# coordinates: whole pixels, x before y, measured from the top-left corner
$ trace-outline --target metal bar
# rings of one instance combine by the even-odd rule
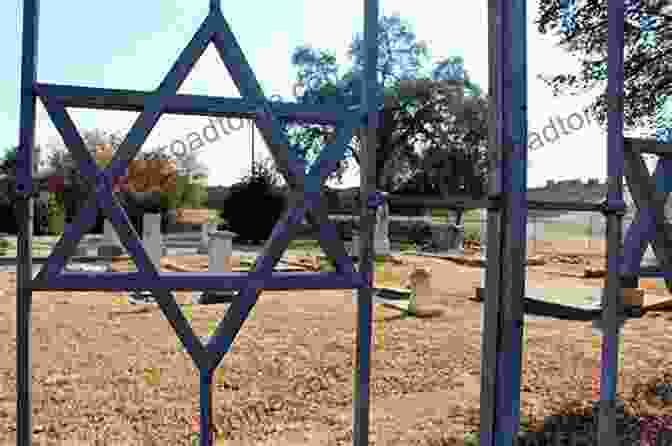
[[[501,88],[501,95],[497,95],[497,106],[503,113],[497,124],[502,129],[502,182],[504,207],[502,211],[502,240],[498,248],[507,261],[500,264],[501,271],[500,282],[498,288],[501,308],[499,313],[498,342],[496,357],[495,407],[490,416],[494,423],[493,434],[488,439],[494,446],[512,446],[517,438],[520,421],[520,399],[523,316],[523,298],[525,290],[526,228],[527,216],[526,196],[527,190],[527,91],[526,2],[522,0],[504,1],[497,2],[498,16],[498,36],[501,40],[501,56],[497,59],[498,83],[497,88]]]
[[[607,216],[607,273],[603,303],[603,325],[605,329],[602,346],[600,405],[598,428],[598,446],[616,445],[616,412],[615,401],[617,388],[618,366],[618,340],[619,332],[617,320],[621,305],[620,250],[622,235],[622,215],[612,213]],[[624,63],[624,1],[610,0],[608,4],[608,74],[607,97],[609,105],[607,133],[608,145],[607,155],[608,201],[614,203],[623,203],[624,144],[623,133]]]
[[[74,256],[69,259],[71,263],[108,263],[117,261],[132,260],[132,257],[128,256]],[[0,257],[0,266],[16,266],[20,258],[18,257]],[[50,257],[32,257],[32,264],[44,264],[49,261]]]
[[[648,207],[640,207],[636,215],[625,236],[623,244],[623,251],[624,255],[623,259],[622,272],[631,276],[636,276],[641,266],[641,262],[649,241],[655,237],[655,218],[652,208]],[[641,162],[641,157],[635,153],[625,153],[625,168],[626,176],[629,184],[634,184],[637,205],[644,204],[639,199],[643,198],[639,189],[641,185],[649,181],[648,168],[644,178],[639,178],[637,172],[642,173],[641,169],[637,169],[631,164],[636,164]],[[654,171],[654,177],[657,181],[662,178],[664,174],[661,163],[659,160]]]
[[[208,369],[200,369],[200,446],[211,446],[213,442],[214,431],[212,427],[214,423],[213,416],[213,410],[212,385],[213,371]]]
[[[491,208],[499,206],[497,199],[478,199],[470,197],[430,197],[418,195],[396,195],[390,194],[387,198],[390,205],[395,207],[402,208],[406,207],[411,208],[419,207],[430,208],[455,208],[468,209]]]
[[[624,151],[633,151],[637,153],[653,154],[666,157],[668,156],[672,156],[672,143],[663,143],[657,142],[655,138],[624,138]]]
[[[485,286],[488,291],[485,295],[483,308],[481,344],[480,430],[480,446],[493,446],[496,414],[497,370],[497,346],[499,331],[499,321],[501,285],[501,228],[502,214],[501,209],[487,206],[487,219],[487,265],[485,273]],[[498,0],[488,0],[488,40],[489,80],[488,135],[489,171],[488,192],[490,196],[501,193],[502,126],[498,124],[502,120],[500,67],[502,54],[501,25],[499,14],[500,9]]]
[[[30,284],[32,277],[33,200],[31,196],[33,191],[33,154],[35,143],[36,105],[36,96],[33,91],[33,86],[37,79],[39,12],[39,0],[23,0],[22,57],[21,74],[19,146],[17,155],[16,176],[17,174],[16,190],[19,197],[16,204],[19,227],[17,244],[19,261],[17,272],[17,289],[16,339],[17,349],[16,361],[17,369],[17,420],[16,424],[17,446],[32,446],[32,392],[31,383],[32,379],[31,362],[32,291]]]
[[[41,98],[51,98],[67,107],[107,110],[142,112],[156,95],[156,93],[136,90],[102,88],[39,83],[34,88]],[[164,113],[192,116],[223,117],[246,119],[256,119],[259,105],[247,99],[183,94],[167,97],[163,109]],[[334,125],[344,120],[350,112],[347,108],[330,105],[299,104],[288,102],[273,101],[268,104],[277,119],[328,125]]]
[[[126,273],[100,273],[92,274],[76,272],[66,272],[45,280],[32,280],[32,286],[35,291],[90,291],[94,290],[109,291],[140,290],[174,290],[178,291],[199,290],[225,291],[244,288],[250,280],[259,280],[264,290],[280,291],[293,289],[328,290],[360,288],[364,286],[364,280],[360,273],[349,274],[333,272],[305,273],[301,272],[274,272],[269,278],[259,278],[253,273],[162,273],[157,276],[148,279],[146,275],[138,272]]]
[[[640,212],[635,217],[632,223],[626,233],[623,245],[623,263],[621,267],[621,274],[633,277],[638,276],[641,268],[641,261],[646,250],[649,238],[646,228],[650,226],[652,222],[652,215],[648,212]]]
[[[668,280],[672,280],[672,272],[668,272],[657,269],[658,268],[652,269],[648,269],[643,266],[638,275],[639,277],[650,278],[664,278]]]
[[[527,203],[527,208],[531,210],[554,211],[594,212],[601,212],[604,208],[604,203],[576,202],[546,201],[528,200]]]
[[[502,206],[501,200],[495,198],[487,199],[482,199],[455,197],[448,197],[444,198],[436,197],[408,196],[391,195],[387,197],[391,205],[397,207],[407,207],[412,208],[419,207],[432,208],[465,209],[494,209]],[[529,200],[526,203],[526,207],[531,210],[562,211],[591,212],[601,212],[604,208],[604,203],[551,201]]]
[[[364,0],[364,39],[366,51],[365,56],[362,105],[366,113],[366,135],[363,146],[362,163],[360,174],[360,211],[361,219],[359,257],[359,270],[365,278],[365,286],[359,289],[357,295],[357,322],[355,364],[353,388],[353,446],[365,446],[369,445],[370,405],[370,373],[373,269],[373,245],[375,210],[368,207],[367,197],[376,192],[377,180],[375,170],[378,144],[377,135],[379,124],[378,102],[379,98],[378,72],[377,68],[378,56],[378,42],[379,0]]]
[[[32,181],[33,169],[33,154],[35,142],[36,96],[32,90],[37,78],[38,46],[37,48],[39,21],[39,0],[24,0],[22,42],[21,82],[20,99],[20,119],[21,127],[19,133],[19,147],[17,153],[16,173],[17,177],[16,190],[18,194],[31,194],[33,187]]]
[[[668,160],[658,160],[661,169],[656,169],[659,177],[652,179],[645,163],[640,154],[632,152],[624,152],[625,171],[632,197],[642,215],[640,222],[650,224],[642,229],[646,232],[645,241],[650,241],[657,259],[665,269],[672,270],[672,235],[667,228],[664,207],[667,193],[661,190],[665,174],[664,166],[672,161]],[[629,258],[627,263],[641,262],[641,258]],[[636,246],[628,246],[628,252],[637,248]],[[652,223],[644,220],[649,217],[652,219]],[[672,284],[668,281],[668,290]]]

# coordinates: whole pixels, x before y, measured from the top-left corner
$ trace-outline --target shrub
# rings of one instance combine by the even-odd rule
[[[208,195],[207,187],[197,182],[191,182],[188,176],[184,175],[180,175],[176,177],[174,184],[169,189],[161,191],[160,207],[164,210],[182,208],[202,208],[206,206]]]
[[[268,239],[275,225],[280,218],[285,208],[285,197],[275,189],[269,180],[262,175],[256,175],[247,178],[232,187],[230,195],[224,202],[224,209],[220,215],[228,224],[228,229],[237,234],[239,239],[258,243]]]

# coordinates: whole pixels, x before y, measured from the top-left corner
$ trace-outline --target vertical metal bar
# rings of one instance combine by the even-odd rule
[[[490,0],[490,76],[491,100],[494,105],[490,119],[490,151],[495,168],[490,178],[490,193],[501,192],[503,208],[496,212],[489,212],[488,241],[488,267],[486,277],[486,295],[483,339],[482,345],[481,446],[511,446],[517,436],[519,425],[522,330],[523,326],[522,297],[525,291],[525,274],[527,205],[526,200],[527,178],[527,66],[526,43],[526,13],[525,2],[521,0],[510,1]],[[504,256],[511,261],[502,262]]]
[[[501,250],[507,261],[501,263],[501,299],[499,347],[497,351],[495,439],[496,446],[512,446],[519,430],[520,412],[520,393],[522,350],[522,334],[524,321],[522,299],[525,292],[527,212],[527,72],[526,0],[513,0],[502,3],[502,29],[504,36],[501,70],[503,119],[499,122],[503,125],[503,202],[502,237]]]
[[[37,79],[38,46],[37,48],[38,33],[39,0],[24,0],[23,9],[22,52],[20,106],[20,121],[19,146],[16,165],[16,190],[19,195],[32,194],[33,188],[32,180],[33,166],[36,101],[37,97],[32,89]]]
[[[495,408],[497,357],[498,325],[501,268],[500,220],[502,216],[501,209],[489,209],[487,213],[487,263],[485,275],[484,303],[481,309],[484,313],[481,337],[481,380],[480,403],[480,446],[492,446],[494,442]],[[492,196],[501,193],[502,165],[502,143],[500,122],[502,118],[501,95],[501,76],[502,32],[499,17],[501,9],[499,0],[489,0],[488,5],[489,91],[489,105],[488,144],[489,164],[488,195]]]
[[[17,202],[18,236],[17,295],[17,332],[16,336],[17,348],[17,445],[28,446],[32,445],[31,336],[31,320],[32,290],[30,284],[32,277],[33,200],[31,196],[33,188],[32,181],[33,164],[32,160],[35,143],[36,99],[33,88],[37,80],[39,0],[24,0],[23,7],[22,54],[20,109],[19,149],[17,155],[16,187],[19,198]]]
[[[200,372],[200,446],[211,446],[214,440],[213,435],[214,433],[212,415],[212,383],[213,371],[201,369]]]
[[[606,293],[603,299],[603,324],[605,328],[602,347],[602,353],[598,445],[603,446],[616,444],[616,424],[615,401],[617,387],[618,365],[618,332],[617,311],[621,303],[621,287],[620,278],[622,215],[610,213],[607,216],[607,264]],[[620,0],[609,0],[608,5],[608,75],[607,98],[609,104],[607,133],[608,141],[607,166],[608,170],[608,186],[607,201],[612,204],[623,203],[623,166],[624,162],[623,119],[624,69],[624,2]]]
[[[375,167],[376,163],[378,116],[378,78],[377,73],[379,0],[364,0],[364,37],[366,49],[363,85],[363,108],[367,115],[367,130],[361,169],[360,200],[361,230],[360,234],[359,271],[365,275],[367,284],[358,290],[358,319],[356,339],[357,346],[353,395],[353,446],[367,446],[369,433],[370,391],[370,371],[373,259],[373,227],[375,214],[367,207],[369,194],[374,193],[377,184]]]

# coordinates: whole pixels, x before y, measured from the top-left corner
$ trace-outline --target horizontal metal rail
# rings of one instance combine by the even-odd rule
[[[353,111],[353,107],[301,104],[276,101],[266,101],[262,103],[256,103],[249,100],[234,98],[179,94],[165,98],[166,103],[164,113],[171,114],[254,119],[263,108],[268,105],[277,119],[328,125],[337,124],[345,119]],[[66,107],[141,112],[145,109],[146,103],[155,99],[157,93],[134,90],[100,88],[37,83],[34,87],[36,94],[56,100]]]
[[[83,263],[106,262],[123,261],[130,260],[132,257],[123,257],[101,256],[77,256],[70,258],[70,262]],[[18,261],[18,257],[0,257],[0,266],[9,266],[16,265]],[[32,263],[37,264],[44,264],[48,262],[48,257],[32,257]]]
[[[434,197],[389,195],[387,199],[390,204],[396,207],[404,207],[413,208],[417,207],[430,208],[469,209],[498,209],[503,206],[498,198],[478,198],[448,197],[444,198],[440,197]],[[557,211],[598,212],[602,212],[605,207],[603,202],[598,203],[590,202],[575,202],[528,200],[527,205],[528,209],[536,210]]]
[[[366,286],[365,278],[359,273],[338,273],[330,272],[310,273],[274,272],[268,277],[256,277],[255,273],[161,273],[153,277],[139,272],[126,273],[72,273],[66,272],[42,280],[32,279],[31,288],[35,291],[118,291],[155,289],[169,291],[188,291],[193,290],[224,291],[245,289],[252,282],[257,282],[261,290],[285,291],[299,288],[308,290],[349,289],[357,289]]]
[[[660,143],[654,138],[624,138],[624,149],[630,151],[647,154],[653,154],[661,156],[672,156],[672,143]]]

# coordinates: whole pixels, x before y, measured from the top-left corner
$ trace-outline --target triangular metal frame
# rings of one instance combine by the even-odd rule
[[[357,376],[363,390],[355,394],[354,436],[358,445],[368,440],[368,384],[369,380],[372,266],[369,247],[360,261],[361,271],[357,271],[333,223],[328,220],[328,208],[320,193],[326,179],[336,170],[357,127],[367,126],[372,141],[377,123],[376,51],[368,51],[364,107],[341,105],[318,105],[269,102],[221,12],[219,0],[211,0],[209,13],[156,90],[147,92],[38,83],[36,78],[37,0],[24,0],[24,51],[22,71],[20,155],[17,164],[17,192],[22,198],[21,207],[24,211],[30,208],[33,181],[31,165],[31,150],[34,145],[35,99],[39,96],[91,189],[87,202],[66,230],[37,276],[31,278],[30,227],[21,233],[19,239],[21,261],[18,269],[17,292],[18,319],[17,352],[18,387],[17,437],[22,444],[30,444],[31,427],[30,392],[29,306],[33,291],[150,290],[157,297],[158,305],[200,371],[201,446],[209,446],[212,441],[212,382],[214,371],[231,346],[262,290],[313,289],[359,289]],[[251,273],[160,273],[145,251],[141,241],[113,192],[114,179],[122,176],[163,114],[236,117],[254,120],[275,161],[276,166],[290,187],[288,208],[274,229]],[[64,273],[64,268],[84,235],[95,223],[98,209],[102,210],[138,267],[138,273]],[[106,168],[98,168],[68,112],[68,107],[140,112],[138,117]],[[172,293],[177,290],[239,290],[238,294],[206,345],[201,342],[179,308]],[[176,93],[212,41],[241,95],[242,99],[178,94]],[[274,272],[274,268],[297,234],[297,228],[304,218],[317,229],[319,245],[336,264],[336,273],[292,273]],[[308,168],[292,151],[280,121],[333,125],[336,129],[335,141],[323,148],[317,160]],[[379,10],[377,0],[365,0],[365,30],[370,47],[376,49]],[[367,194],[366,234],[372,233],[373,209],[379,201],[373,192],[374,183],[368,178],[362,187]],[[375,144],[369,155],[375,160]]]
[[[146,99],[144,110],[137,119],[106,169],[100,171],[63,104],[47,95],[41,97],[50,116],[85,177],[95,185],[95,193],[90,196],[88,205],[81,209],[73,225],[69,226],[35,280],[44,286],[68,274],[61,272],[85,233],[95,224],[98,209],[102,210],[117,232],[122,243],[136,263],[143,289],[151,289],[157,297],[158,303],[196,364],[202,370],[213,371],[231,345],[257,299],[266,279],[273,273],[273,269],[297,234],[296,229],[304,217],[319,228],[318,242],[327,255],[335,260],[338,273],[352,276],[356,271],[342,241],[338,242],[336,226],[328,220],[327,208],[321,200],[321,187],[345,155],[346,145],[353,136],[355,127],[360,124],[360,114],[356,112],[343,117],[337,126],[336,140],[324,148],[307,174],[303,162],[295,157],[289,149],[289,143],[254,74],[219,8],[213,8],[188,45],[182,52],[154,95]],[[244,100],[251,104],[256,104],[257,126],[268,145],[276,163],[291,189],[289,208],[275,228],[253,272],[248,274],[249,280],[226,313],[206,348],[181,313],[170,291],[152,287],[160,278],[160,273],[151,261],[127,216],[112,192],[112,178],[124,173],[161,116],[168,97],[174,96],[211,41],[214,45]]]
[[[624,146],[624,152],[625,160],[624,167],[626,182],[638,211],[624,238],[624,258],[622,274],[626,276],[639,276],[641,263],[647,247],[650,242],[663,274],[672,274],[672,227],[666,223],[664,206],[671,191],[666,185],[666,176],[672,175],[672,159],[664,156],[659,156],[653,175],[650,174],[641,151],[635,144],[629,143]],[[666,283],[668,290],[672,292],[672,277],[666,277]]]

